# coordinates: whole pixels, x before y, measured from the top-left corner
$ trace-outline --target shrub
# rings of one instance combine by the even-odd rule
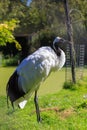
[[[69,82],[65,82],[63,86],[64,89],[68,89],[75,90],[78,88],[78,84],[75,84],[70,81]]]
[[[19,63],[19,58],[20,60],[19,56],[20,57],[19,55],[15,55],[14,57],[7,57],[3,58],[2,66],[17,66]]]

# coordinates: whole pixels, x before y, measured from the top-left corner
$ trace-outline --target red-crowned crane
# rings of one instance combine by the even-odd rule
[[[6,90],[7,94],[7,103],[8,101],[8,96],[10,100],[13,107],[14,109],[14,102],[21,97],[23,97],[24,100],[17,105],[21,108],[25,108],[24,107],[27,101],[25,97],[27,93],[28,97],[29,98],[33,92],[35,92],[34,102],[35,102],[36,111],[37,117],[37,121],[39,122],[41,121],[39,108],[37,96],[37,90],[39,89],[40,83],[46,79],[50,73],[51,72],[62,68],[65,62],[65,54],[62,49],[59,48],[59,42],[60,44],[64,42],[64,39],[60,38],[61,37],[56,37],[54,41],[53,42],[53,46],[52,48],[48,46],[42,47],[41,47],[36,51],[34,53],[30,55],[22,61],[10,78],[7,84]]]

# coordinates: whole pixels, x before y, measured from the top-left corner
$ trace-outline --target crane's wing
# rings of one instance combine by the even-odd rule
[[[49,74],[53,68],[57,68],[58,67],[58,63],[59,63],[58,59],[54,51],[49,47],[43,47],[39,49],[36,52],[24,59],[20,65],[18,66],[17,71],[17,72],[19,76],[18,82],[21,90],[22,88],[24,92],[27,93],[29,91],[37,89],[37,85],[38,87],[39,85]]]

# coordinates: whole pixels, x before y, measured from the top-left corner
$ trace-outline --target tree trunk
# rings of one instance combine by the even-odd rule
[[[68,1],[69,0],[64,0],[64,6],[66,18],[67,31],[68,39],[70,42],[70,53],[71,63],[71,67],[72,81],[74,83],[76,83],[75,68],[75,52],[73,38],[73,30],[70,17],[69,14]]]

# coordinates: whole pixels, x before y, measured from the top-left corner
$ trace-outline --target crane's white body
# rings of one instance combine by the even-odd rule
[[[49,47],[42,47],[40,48],[35,52],[31,55],[24,59],[21,64],[17,67],[17,72],[19,76],[18,80],[18,84],[20,88],[21,89],[26,93],[32,90],[38,89],[39,84],[40,86],[41,81],[44,81],[51,71],[59,69],[64,65],[65,61],[65,55],[63,51],[61,49],[62,53],[62,54],[59,58],[54,51],[54,50]]]
[[[54,50],[50,47],[42,47],[40,48],[35,52],[31,55],[24,59],[21,63],[17,68],[16,71],[17,69],[17,74],[19,75],[18,82],[19,89],[25,92],[26,93],[28,93],[28,97],[31,96],[32,92],[33,92],[39,88],[41,82],[45,80],[52,70],[53,71],[54,71],[58,69],[62,68],[65,62],[65,54],[60,48],[61,52],[61,56],[57,56],[57,55]],[[22,109],[24,105],[24,101],[26,105],[26,103],[24,100],[22,107],[22,102],[20,106]]]

